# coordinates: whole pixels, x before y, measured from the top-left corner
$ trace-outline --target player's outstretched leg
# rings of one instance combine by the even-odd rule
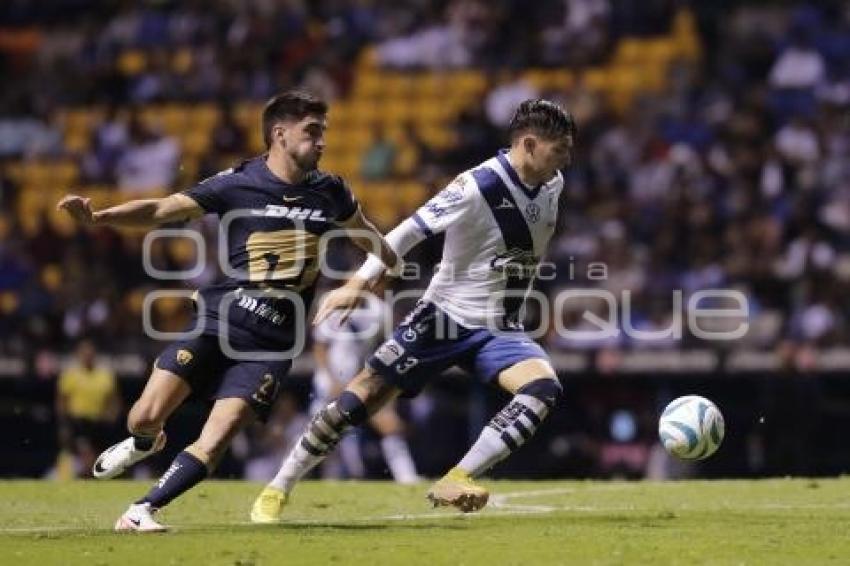
[[[488,491],[474,482],[474,478],[479,476],[517,449],[533,435],[555,403],[562,389],[559,382],[553,377],[536,378],[518,388],[512,400],[485,426],[477,440],[460,462],[442,478],[435,483],[428,493],[428,497],[435,506],[454,506],[464,512],[478,511],[486,505],[489,497]],[[500,377],[500,383],[505,384]]]
[[[283,508],[296,484],[317,465],[322,462],[337,445],[343,434],[351,428],[363,424],[368,418],[370,413],[375,411],[399,394],[396,389],[386,384],[368,368],[355,377],[338,399],[317,413],[286,458],[277,474],[256,499],[252,507],[250,517],[253,522],[263,524],[279,522]]]
[[[162,429],[166,420],[191,392],[190,388],[184,380],[165,370],[154,368],[142,394],[130,410],[127,420],[127,425],[131,436],[105,450],[96,460],[93,467],[93,477],[100,479],[109,479],[119,476],[131,466],[157,452],[165,446],[166,436]]]
[[[115,531],[161,532],[168,529],[153,518],[154,514],[163,507],[207,477],[210,472],[214,470],[233,438],[242,428],[253,420],[255,415],[253,410],[245,400],[238,398],[225,398],[216,401],[199,437],[195,442],[177,455],[165,473],[143,498],[130,505],[128,510],[116,521]]]

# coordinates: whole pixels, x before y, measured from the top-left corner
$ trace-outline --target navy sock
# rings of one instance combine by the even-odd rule
[[[149,503],[155,508],[161,508],[183,493],[187,491],[207,477],[208,471],[206,465],[190,453],[184,451],[178,454],[168,469],[143,499],[136,503]]]
[[[152,436],[145,436],[141,435],[133,434],[134,446],[136,450],[146,451],[152,448],[156,439],[156,435],[151,437]]]
[[[367,420],[369,415],[365,404],[354,394],[348,391],[344,391],[340,396],[336,402],[337,406],[345,417],[346,420],[350,426],[358,426]]]

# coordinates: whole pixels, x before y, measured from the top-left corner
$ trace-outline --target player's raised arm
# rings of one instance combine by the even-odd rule
[[[93,209],[89,198],[71,194],[61,199],[57,205],[57,209],[63,209],[77,222],[84,225],[102,225],[140,227],[152,227],[162,224],[193,219],[202,216],[206,211],[192,198],[183,194],[177,193],[163,198],[145,199],[134,200],[98,211]]]

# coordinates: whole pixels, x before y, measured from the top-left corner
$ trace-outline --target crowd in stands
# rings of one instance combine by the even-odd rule
[[[560,221],[549,256],[559,267],[557,279],[541,283],[550,297],[566,288],[599,287],[618,297],[631,292],[631,325],[644,330],[666,329],[674,319],[674,290],[687,298],[702,288],[732,288],[748,298],[750,331],[739,342],[719,344],[785,351],[803,364],[805,348],[838,346],[850,339],[850,306],[840,298],[850,292],[850,11],[840,2],[814,2],[793,7],[738,3],[725,12],[700,1],[686,12],[697,25],[700,56],[669,60],[661,88],[618,103],[587,79],[631,39],[665,36],[688,4],[670,1],[565,0],[558,2],[487,1],[287,0],[101,2],[65,1],[48,4],[12,0],[0,6],[0,69],[5,78],[0,105],[0,354],[38,355],[40,351],[68,352],[79,337],[90,336],[108,351],[157,351],[140,333],[143,293],[161,285],[144,275],[140,236],[105,229],[78,230],[53,220],[46,202],[35,217],[21,215],[21,203],[37,190],[15,173],[31,162],[70,162],[68,192],[83,184],[105,187],[119,200],[161,189],[178,190],[262,149],[256,143],[258,115],[239,112],[243,103],[256,105],[282,88],[305,87],[344,107],[357,89],[359,60],[381,70],[427,76],[473,70],[485,79],[484,90],[448,118],[449,140],[436,144],[411,121],[365,132],[349,182],[419,183],[423,200],[456,174],[493,154],[504,142],[503,130],[517,101],[536,96],[553,97],[572,111],[579,126],[577,154],[567,176]],[[579,342],[550,332],[542,338],[551,350],[705,347],[686,330],[682,339],[631,340],[626,335]],[[182,137],[150,120],[150,108],[169,103],[213,110],[190,118],[207,126],[197,151]],[[556,314],[568,328],[584,328],[586,310],[606,318],[605,303],[588,300]],[[191,247],[158,245],[154,262],[165,269],[193,262]],[[155,311],[160,329],[178,329],[187,313],[166,302]],[[77,108],[97,108],[82,140],[69,133],[69,116]],[[569,71],[575,79],[562,87],[532,81],[534,69]],[[412,210],[409,202],[382,220],[387,228]],[[588,278],[588,265],[605,263],[605,279]],[[197,286],[218,276],[212,267],[190,283]],[[214,240],[214,221],[199,225]],[[408,160],[401,175],[397,163]]]

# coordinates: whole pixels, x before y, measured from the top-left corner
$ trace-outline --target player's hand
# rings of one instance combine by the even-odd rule
[[[90,225],[95,223],[94,212],[91,206],[91,199],[75,195],[67,195],[61,199],[57,205],[57,210],[64,210],[77,222],[81,224]]]
[[[335,312],[339,312],[339,324],[344,323],[349,317],[352,311],[358,307],[363,299],[367,282],[354,278],[341,287],[327,293],[324,297],[313,320],[313,325],[319,325]]]

